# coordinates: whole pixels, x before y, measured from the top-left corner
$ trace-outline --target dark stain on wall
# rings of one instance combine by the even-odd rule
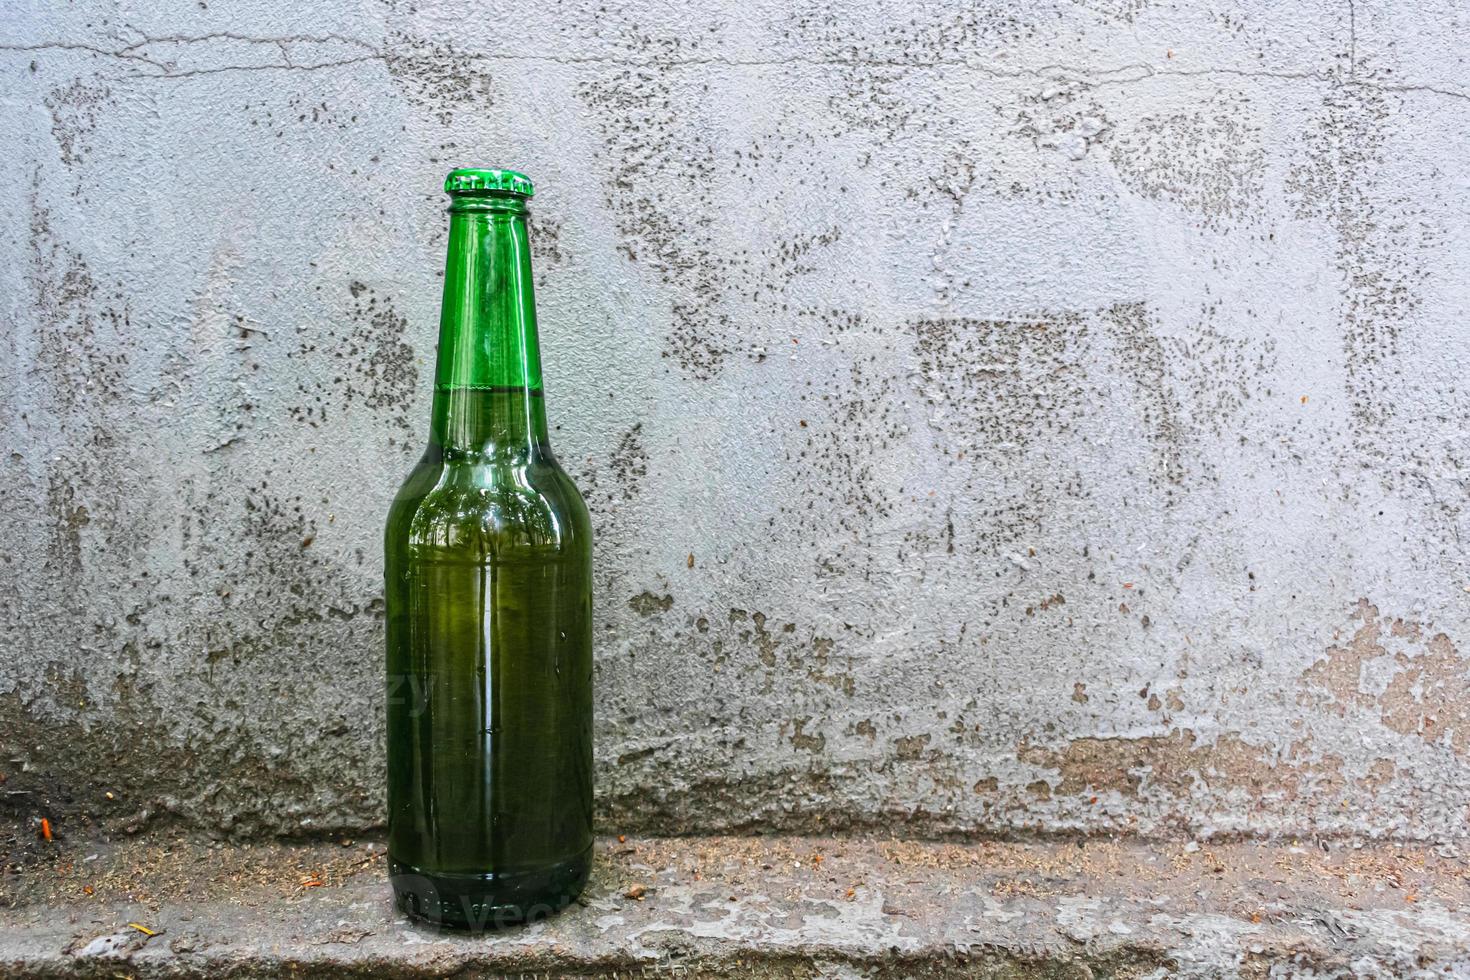
[[[702,115],[708,84],[700,73],[678,68],[678,60],[699,50],[699,38],[657,38],[633,32],[625,42],[631,57],[646,64],[617,67],[579,85],[578,96],[594,115],[603,146],[598,155],[605,169],[604,184],[626,259],[650,271],[671,290],[671,325],[666,352],[688,376],[705,379],[716,376],[735,347],[730,315],[722,309],[729,267],[740,259],[722,253],[710,232],[718,214],[712,187],[717,171],[716,153],[711,140],[713,122]]]
[[[534,285],[539,294],[547,285],[559,281],[554,277],[569,260],[569,256],[562,243],[563,220],[543,213],[540,204],[532,208],[528,221],[533,262]]]
[[[897,394],[898,382],[875,353],[833,373],[820,390],[808,383],[792,403],[791,436],[785,440],[788,471],[801,480],[801,492],[779,495],[778,516],[771,519],[772,530],[794,535],[808,543],[820,576],[869,575],[880,558],[868,536],[875,522],[891,513],[900,488],[892,483],[884,470],[885,455],[903,442],[906,429]]]
[[[33,331],[28,338],[38,376],[35,391],[62,441],[48,459],[44,501],[51,539],[50,552],[59,561],[45,578],[57,595],[80,596],[85,592],[81,573],[87,561],[80,528],[91,523],[102,534],[115,560],[126,554],[142,532],[138,527],[119,526],[115,520],[116,504],[129,485],[132,470],[127,461],[132,451],[120,436],[120,420],[126,419],[128,351],[134,327],[124,288],[98,280],[81,251],[64,244],[52,223],[52,213],[40,203],[39,174],[30,192],[29,252]]]
[[[351,411],[354,405],[360,405],[389,419],[403,434],[413,433],[415,426],[409,415],[419,376],[415,351],[406,341],[409,326],[406,317],[399,313],[391,300],[364,283],[354,281],[348,285],[349,303],[343,323],[333,323],[317,334],[321,339],[304,340],[287,357],[300,362],[306,375],[297,387],[303,401],[290,409],[294,418],[316,428],[330,423],[336,411]]]
[[[1017,8],[953,7],[936,6],[910,9],[887,23],[875,24],[842,16],[839,10],[817,4],[792,14],[791,31],[822,56],[834,60],[894,62],[919,66],[947,63],[989,51],[994,45],[1015,43],[1035,35],[1037,29],[1027,21],[1028,12]]]
[[[930,408],[930,425],[954,464],[994,466],[1019,479],[1029,472],[1017,463],[1061,440],[1082,438],[1084,424],[1103,408],[1127,414],[1147,442],[1152,458],[1151,482],[1162,491],[1165,503],[1177,501],[1179,488],[1216,475],[1203,443],[1230,434],[1274,366],[1274,340],[1239,340],[1221,333],[1215,324],[1217,308],[1207,304],[1198,319],[1167,333],[1149,306],[1134,301],[1083,312],[1036,311],[1005,319],[923,318],[911,321],[921,381],[919,388]],[[1029,520],[1041,487],[1034,486],[1016,500],[1015,520]],[[993,525],[1010,523],[1002,511],[992,509],[986,520]],[[1047,476],[1052,491],[1071,492],[1058,482],[1063,473]],[[1107,381],[1114,372],[1128,382],[1120,389]]]
[[[1153,451],[1155,474],[1171,486],[1167,496],[1173,500],[1173,488],[1185,483],[1183,406],[1173,388],[1164,345],[1158,337],[1147,308],[1141,302],[1111,307],[1105,314],[1118,363],[1134,384],[1134,403],[1137,407],[1138,421],[1146,433]]]
[[[628,600],[628,606],[640,616],[646,618],[671,609],[674,603],[674,598],[670,595],[656,596],[650,592],[646,591]]]
[[[476,113],[495,103],[496,91],[493,79],[483,61],[461,50],[449,42],[398,32],[391,35],[384,47],[384,59],[390,76],[408,102],[446,126],[451,125],[461,113]]]
[[[825,118],[832,120],[827,133],[840,137],[856,132],[867,134],[879,149],[901,136],[919,133],[948,135],[959,123],[933,96],[935,72],[991,56],[997,47],[1016,43],[1036,33],[1026,11],[996,8],[913,8],[885,23],[875,24],[828,7],[802,5],[793,11],[784,30],[815,57],[829,64],[836,90],[827,98]],[[869,152],[858,161],[861,167],[871,166],[876,160]]]
[[[911,322],[925,398],[946,412],[935,425],[951,448],[972,455],[1006,458],[1026,449],[1033,439],[1051,438],[1069,431],[1088,411],[1092,390],[1085,367],[1093,346],[1090,318],[1066,312],[1008,319],[921,318]]]
[[[358,123],[360,109],[318,98],[316,93],[309,95],[298,92],[281,102],[269,102],[245,103],[242,107],[252,127],[259,127],[277,138],[284,138],[287,126],[314,126],[346,131]],[[276,94],[277,99],[286,93]]]
[[[38,326],[36,360],[64,427],[79,423],[94,431],[109,403],[121,398],[127,358],[125,341],[132,324],[123,289],[109,290],[96,280],[82,253],[63,242],[52,227],[52,212],[40,204],[38,187],[32,192],[29,237],[34,316]]]
[[[80,582],[83,570],[82,529],[91,522],[87,506],[79,497],[76,487],[60,473],[53,473],[48,487],[46,509],[54,521],[51,531],[48,559],[51,571],[58,576]]]
[[[97,128],[99,116],[103,109],[116,104],[111,91],[105,84],[78,79],[65,86],[56,89],[46,96],[44,101],[52,120],[52,133],[57,145],[61,161],[67,168],[82,164],[91,150],[91,138]]]
[[[1168,203],[1202,217],[1206,226],[1216,226],[1253,215],[1259,208],[1265,180],[1265,153],[1258,127],[1248,121],[1255,111],[1248,98],[1217,96],[1207,105],[1192,111],[1144,118],[1114,138],[1108,155],[1126,186],[1144,197]]]
[[[640,493],[643,481],[648,472],[649,456],[643,444],[641,421],[623,433],[612,453],[609,462],[618,488],[624,500],[632,500]]]
[[[1304,133],[1301,154],[1287,177],[1287,191],[1295,196],[1297,217],[1323,221],[1335,238],[1337,268],[1341,276],[1344,371],[1355,447],[1369,459],[1394,460],[1411,454],[1437,452],[1437,447],[1422,446],[1412,426],[1395,426],[1401,382],[1404,332],[1413,329],[1421,301],[1419,286],[1427,275],[1417,258],[1438,241],[1419,207],[1394,189],[1375,180],[1388,152],[1387,127],[1401,105],[1399,98],[1372,86],[1339,84],[1325,98],[1315,123]],[[1380,467],[1385,480],[1393,481],[1393,467]]]
[[[1155,5],[1153,0],[1071,0],[1078,6],[1098,14],[1107,20],[1133,24],[1138,16]]]

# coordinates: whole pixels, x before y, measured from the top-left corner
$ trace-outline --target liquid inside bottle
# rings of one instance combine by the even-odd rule
[[[550,450],[542,390],[523,195],[475,188],[454,198],[430,445],[392,504],[385,539],[388,671],[389,860],[399,909],[420,920],[457,928],[490,928],[541,917],[563,907],[581,890],[590,867],[592,786],[591,529],[581,496]],[[506,174],[498,171],[455,171],[447,186],[460,174]]]

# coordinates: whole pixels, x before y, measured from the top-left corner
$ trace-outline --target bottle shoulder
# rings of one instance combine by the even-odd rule
[[[406,480],[391,506],[384,540],[390,561],[400,557],[425,560],[486,561],[545,558],[591,554],[591,522],[585,502],[568,474],[549,456],[489,462],[424,458]]]

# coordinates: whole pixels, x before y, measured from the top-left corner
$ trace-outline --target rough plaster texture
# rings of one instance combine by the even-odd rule
[[[598,803],[604,828],[660,831],[890,827],[913,833],[1355,834],[1423,838],[1464,833],[1470,787],[1470,569],[1466,569],[1470,262],[1466,8],[1454,4],[1153,2],[601,4],[324,1],[312,4],[13,3],[0,28],[3,511],[0,515],[0,761],[9,811],[69,832],[170,822],[240,834],[356,831],[382,822],[380,530],[387,502],[424,440],[446,220],[438,182],[452,164],[514,164],[536,178],[536,269],[556,445],[589,498],[598,531]]]

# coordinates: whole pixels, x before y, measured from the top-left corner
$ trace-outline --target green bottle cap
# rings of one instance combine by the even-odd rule
[[[508,169],[456,168],[447,175],[444,186],[445,192],[451,195],[464,194],[482,194],[503,193],[530,199],[534,194],[534,188],[530,179],[522,173]]]

